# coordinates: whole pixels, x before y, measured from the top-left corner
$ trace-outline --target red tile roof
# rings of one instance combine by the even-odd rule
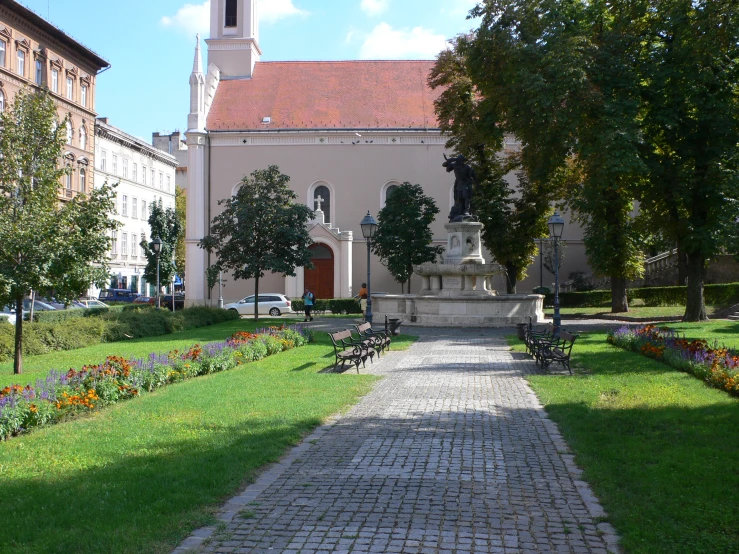
[[[207,121],[207,129],[215,131],[293,129],[405,129],[438,128],[433,103],[441,91],[433,91],[428,87],[427,77],[435,61],[339,61],[335,62],[260,62],[256,64],[252,79],[226,80],[220,82]],[[271,123],[266,125],[262,123],[264,117],[271,117]]]

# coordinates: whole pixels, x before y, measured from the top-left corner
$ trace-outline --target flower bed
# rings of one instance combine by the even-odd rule
[[[151,353],[147,359],[129,359],[111,355],[101,364],[85,366],[78,370],[72,369],[65,373],[52,370],[44,380],[38,380],[35,386],[14,385],[0,390],[0,441],[23,433],[33,428],[53,423],[149,392],[168,384],[199,376],[228,370],[282,351],[301,346],[312,340],[312,332],[300,326],[260,329],[255,333],[237,332],[227,340],[192,346],[186,353],[175,350],[165,354]]]
[[[687,372],[701,379],[711,386],[724,390],[739,397],[739,354],[715,342],[710,345],[704,340],[689,341],[670,328],[647,325],[636,327],[625,326],[610,332],[607,339],[609,343],[663,362],[679,370]]]

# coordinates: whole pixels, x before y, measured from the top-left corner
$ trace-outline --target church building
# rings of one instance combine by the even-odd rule
[[[306,285],[320,298],[338,298],[355,296],[367,276],[366,247],[359,224],[368,211],[376,217],[393,188],[406,181],[422,185],[427,195],[433,197],[441,211],[432,227],[436,244],[446,245],[447,236],[444,227],[452,202],[453,177],[443,169],[446,138],[440,134],[433,106],[439,92],[431,90],[426,81],[435,61],[331,61],[261,62],[257,0],[211,0],[210,37],[207,42],[207,67],[203,67],[199,38],[190,82],[191,100],[187,134],[187,304],[210,304],[213,300],[204,272],[214,260],[197,244],[208,232],[208,222],[221,211],[217,202],[232,195],[244,176],[273,164],[291,178],[290,185],[304,204],[318,210],[310,228],[315,269],[298,268],[296,276],[267,275],[260,282],[260,291],[300,297]],[[373,254],[372,259],[372,292],[401,293],[401,287]],[[223,294],[227,303],[253,293],[253,282],[228,280]],[[537,273],[526,286],[529,290],[540,283]],[[505,290],[502,276],[494,282],[495,288]],[[414,293],[421,287],[420,278],[411,283]]]

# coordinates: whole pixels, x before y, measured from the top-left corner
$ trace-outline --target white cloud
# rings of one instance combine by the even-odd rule
[[[201,4],[186,4],[178,10],[176,14],[162,17],[160,21],[164,27],[173,28],[189,34],[199,33],[205,37],[209,36],[210,24],[210,1],[207,0]],[[303,16],[309,13],[298,8],[293,4],[293,0],[259,0],[259,18],[261,23],[273,23],[292,16]]]
[[[384,22],[377,25],[368,35],[360,49],[360,59],[432,59],[442,50],[447,49],[447,41],[445,36],[419,26],[412,29],[396,30]]]
[[[293,4],[293,0],[259,0],[259,18],[261,22],[268,23],[273,23],[285,18],[293,16],[303,16],[308,15],[307,11],[298,8]]]
[[[180,8],[175,15],[162,17],[161,24],[165,27],[178,29],[188,34],[192,34],[199,33],[204,36],[208,36],[209,30],[210,2],[207,1],[202,4],[187,4]]]
[[[383,13],[388,9],[389,5],[389,0],[362,0],[360,6],[362,10],[366,13],[371,16],[375,16],[379,15]]]

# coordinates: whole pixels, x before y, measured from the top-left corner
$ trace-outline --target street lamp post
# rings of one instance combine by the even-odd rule
[[[562,217],[556,212],[548,219],[548,224],[550,232],[550,236],[553,241],[554,249],[554,258],[553,262],[555,279],[554,304],[554,315],[553,322],[555,329],[555,335],[559,336],[561,324],[559,297],[559,242],[562,236],[565,222]]]
[[[161,305],[160,290],[160,262],[161,250],[163,242],[158,236],[150,243],[150,247],[156,256],[157,268],[157,309],[160,309]]]
[[[222,295],[222,271],[219,271],[219,292],[218,305],[219,309],[223,309],[224,307],[224,301]]]
[[[372,324],[371,295],[371,277],[370,262],[371,244],[378,226],[376,221],[368,211],[367,215],[365,216],[360,224],[363,236],[366,240],[367,244],[367,303],[365,319],[368,323]]]

